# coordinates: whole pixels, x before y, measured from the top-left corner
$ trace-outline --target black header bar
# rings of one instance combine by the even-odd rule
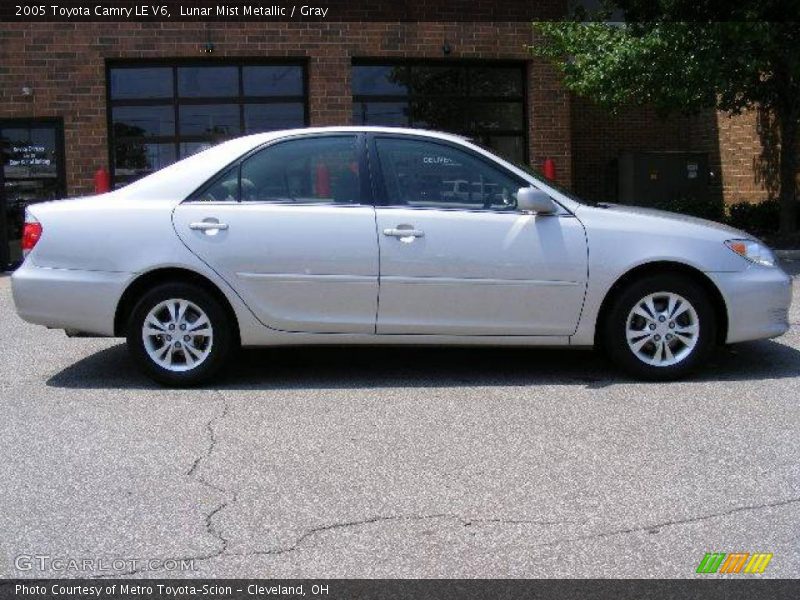
[[[351,0],[309,0],[297,2],[290,1],[226,0],[215,1],[203,0],[4,0],[0,5],[0,22],[105,22],[109,21],[170,22],[208,21],[227,22],[309,22],[384,21],[393,22],[444,21],[528,22],[563,19],[567,13],[567,4],[565,0]]]

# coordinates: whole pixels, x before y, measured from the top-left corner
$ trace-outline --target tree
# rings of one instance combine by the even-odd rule
[[[757,3],[744,0],[741,7],[730,7],[728,3],[706,0],[605,0],[606,19],[613,9],[624,15],[624,24],[597,20],[587,21],[586,13],[576,15],[573,21],[537,23],[533,26],[541,39],[530,49],[533,53],[550,59],[562,70],[567,88],[613,110],[631,104],[652,105],[664,112],[690,112],[712,107],[732,114],[755,108],[768,111],[775,120],[780,134],[779,170],[780,234],[789,235],[797,231],[796,181],[798,166],[798,127],[800,120],[800,22],[781,22],[776,19],[800,15],[800,0],[763,0]]]

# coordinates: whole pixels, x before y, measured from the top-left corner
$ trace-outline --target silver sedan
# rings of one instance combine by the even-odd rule
[[[16,307],[23,319],[75,335],[125,336],[134,360],[149,376],[166,385],[190,385],[206,381],[221,369],[236,347],[300,344],[431,344],[601,347],[618,366],[643,379],[666,379],[684,376],[702,362],[715,344],[776,337],[787,331],[791,279],[778,267],[769,249],[746,233],[711,222],[643,208],[587,203],[460,137],[434,132],[390,128],[342,127],[273,132],[235,139],[190,157],[109,194],[30,206],[22,240],[26,259],[11,279]]]

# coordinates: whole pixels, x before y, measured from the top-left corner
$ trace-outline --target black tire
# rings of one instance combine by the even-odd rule
[[[206,382],[219,372],[229,358],[235,343],[232,324],[224,308],[216,298],[201,287],[187,283],[165,283],[152,288],[140,298],[132,310],[127,327],[127,344],[132,357],[143,372],[158,383],[172,387],[190,387]],[[208,342],[209,350],[205,358],[192,368],[187,364],[182,365],[186,370],[177,371],[168,369],[157,363],[148,352],[143,331],[144,322],[150,312],[161,303],[172,299],[185,300],[193,304],[204,312],[210,323],[213,336],[210,343],[202,338],[200,343]],[[186,363],[184,350],[173,353],[177,360]],[[174,343],[180,344],[178,339],[183,333],[177,332]],[[156,337],[158,345],[166,343],[161,337]]]
[[[615,364],[628,373],[639,379],[661,381],[679,379],[693,372],[708,356],[716,343],[716,317],[711,299],[703,286],[686,276],[679,273],[664,274],[647,276],[630,284],[619,292],[613,300],[604,323],[600,323],[602,335],[602,346]],[[634,308],[647,296],[663,292],[677,294],[685,299],[693,307],[697,317],[698,332],[695,345],[690,349],[679,340],[670,342],[677,349],[686,353],[680,361],[673,365],[656,366],[641,359],[629,345],[627,336],[628,318]],[[666,335],[663,342],[648,341],[641,351],[646,354],[651,348],[655,358],[657,350],[656,343],[666,344]],[[650,335],[644,334],[636,342]],[[664,326],[669,326],[668,318]],[[661,356],[667,355],[663,350]],[[648,323],[647,328],[653,327]]]

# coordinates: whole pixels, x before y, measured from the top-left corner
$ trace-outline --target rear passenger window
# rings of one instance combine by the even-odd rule
[[[356,136],[326,136],[281,142],[262,150],[245,160],[241,166],[241,200],[258,202],[359,204],[361,200]]]
[[[469,153],[445,144],[416,139],[376,138],[376,146],[386,193],[385,203],[392,206],[463,209],[516,210],[516,193],[524,184],[510,175]]]
[[[190,198],[191,201],[204,201],[208,202],[235,201],[239,200],[239,170],[238,166],[233,166],[204,187]]]

